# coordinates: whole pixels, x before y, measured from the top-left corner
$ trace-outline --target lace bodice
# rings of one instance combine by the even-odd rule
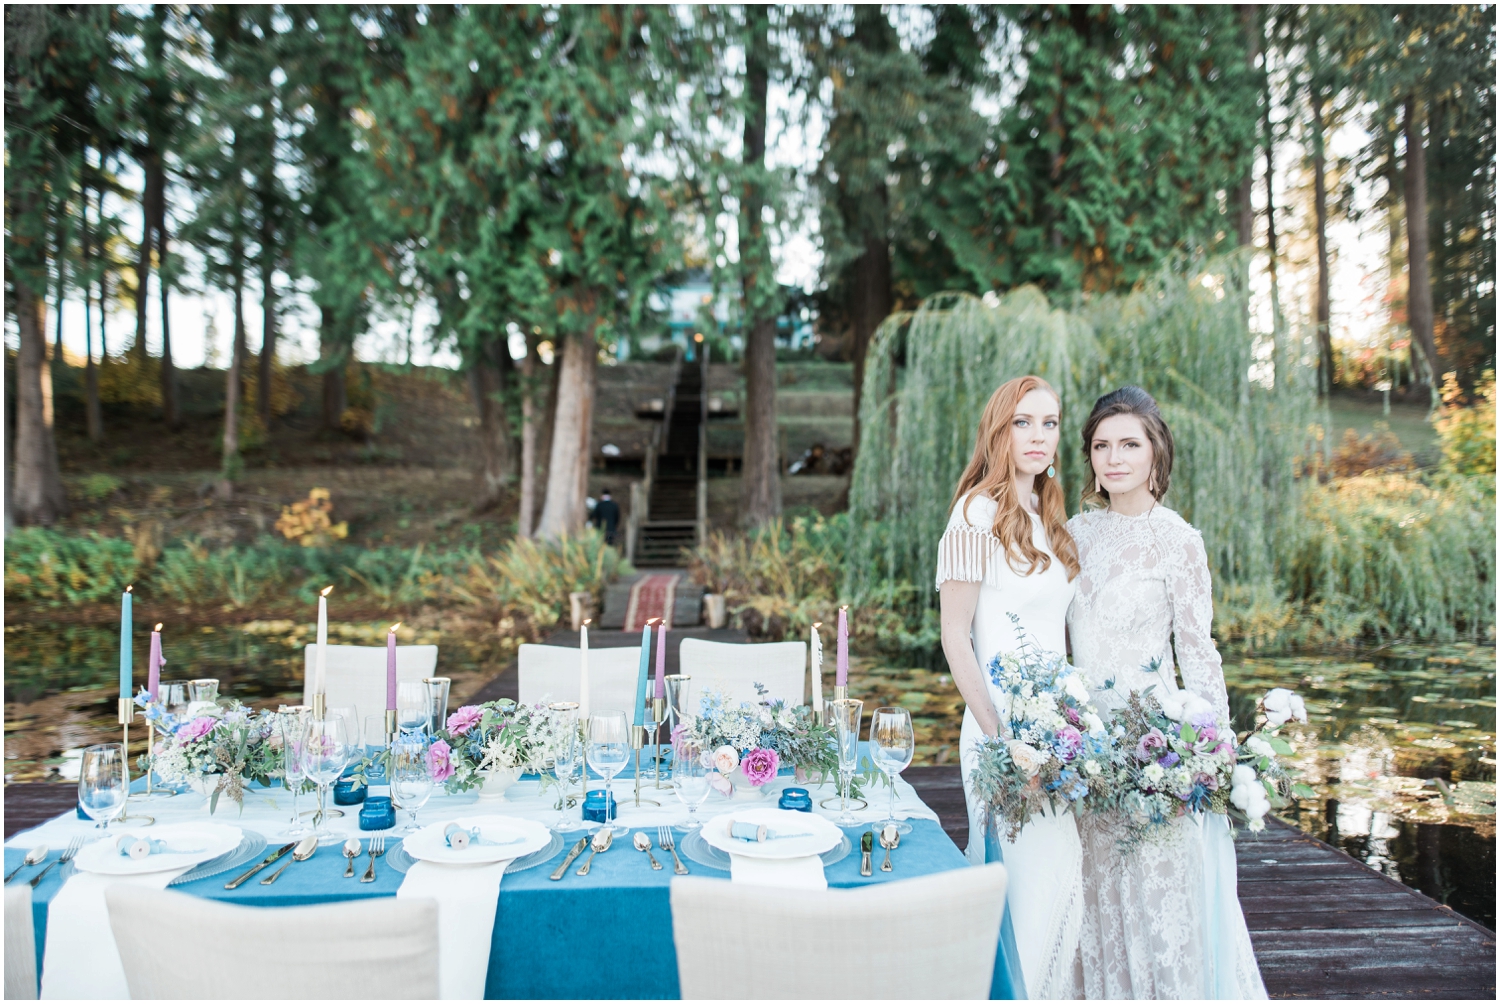
[[[1184,688],[1209,702],[1223,720],[1228,720],[1227,695],[1219,656],[1212,639],[1212,598],[1211,579],[1201,535],[1175,511],[1158,506],[1142,516],[1126,516],[1105,510],[1080,514],[1067,524],[1078,546],[1082,573],[1067,617],[1074,661],[1106,706],[1117,706],[1126,694],[1156,684],[1161,688],[1173,681],[1174,649]],[[1111,678],[1119,697],[1111,697],[1104,688]],[[1150,663],[1159,658],[1161,671],[1150,672]]]

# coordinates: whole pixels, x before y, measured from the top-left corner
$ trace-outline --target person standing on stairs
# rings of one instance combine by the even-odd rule
[[[603,531],[606,544],[615,544],[620,515],[620,509],[617,503],[612,500],[611,492],[606,488],[601,494],[601,498],[596,504],[590,517],[589,522]]]

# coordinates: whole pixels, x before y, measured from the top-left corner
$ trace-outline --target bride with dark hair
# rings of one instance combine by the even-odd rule
[[[1174,457],[1174,441],[1155,401],[1140,387],[1126,386],[1098,399],[1081,435],[1093,475],[1082,496],[1086,510],[1068,522],[1082,568],[1067,619],[1074,663],[1090,683],[1096,704],[1105,711],[1122,706],[1130,694],[1152,687],[1167,714],[1175,719],[1212,717],[1217,728],[1229,730],[1229,708],[1220,657],[1212,640],[1212,585],[1202,536],[1176,512],[1160,504],[1169,487]],[[1119,829],[1108,816],[1088,815],[1080,822],[1084,908],[1077,984],[1068,996],[1138,999],[1246,999],[1267,997],[1237,897],[1235,853],[1224,816],[1209,813],[1175,819],[1164,836],[1122,852],[1118,845]]]

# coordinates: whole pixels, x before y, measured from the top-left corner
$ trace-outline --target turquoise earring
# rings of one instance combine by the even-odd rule
[[[1055,478],[1055,467],[1049,464],[1047,471],[1047,477],[1050,479]]]

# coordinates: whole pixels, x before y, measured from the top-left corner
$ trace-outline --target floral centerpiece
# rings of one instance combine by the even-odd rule
[[[522,705],[507,698],[482,704],[463,706],[450,714],[443,729],[437,732],[427,751],[428,764],[435,782],[443,783],[449,792],[462,792],[483,786],[487,793],[499,794],[524,772],[540,773],[545,770],[564,728],[569,726],[566,718],[550,710],[546,704]]]
[[[208,796],[210,813],[215,812],[221,796],[226,795],[243,808],[244,790],[250,781],[268,782],[283,771],[283,753],[274,713],[259,713],[239,703],[190,715],[172,715],[143,691],[134,700],[161,737],[152,750],[148,766],[169,783],[188,783]]]
[[[711,753],[711,765],[717,774],[709,780],[720,793],[731,794],[735,785],[732,778],[741,778],[750,789],[759,789],[775,778],[781,767],[790,767],[825,776],[838,770],[833,728],[818,724],[808,706],[788,706],[784,700],[767,701],[765,687],[757,682],[758,703],[742,702],[733,705],[723,692],[710,688],[701,695],[698,714],[678,725],[671,736],[674,747],[680,738],[689,738]]]
[[[1003,821],[1012,839],[1036,813],[1050,806],[1056,811],[1074,806],[1108,781],[1112,750],[1105,724],[1092,702],[1089,687],[1061,653],[1044,650],[1023,634],[1018,649],[997,654],[985,668],[991,682],[999,692],[1000,735],[977,743],[978,761],[969,774],[970,785],[997,823]],[[1011,615],[1019,634],[1019,619]]]

